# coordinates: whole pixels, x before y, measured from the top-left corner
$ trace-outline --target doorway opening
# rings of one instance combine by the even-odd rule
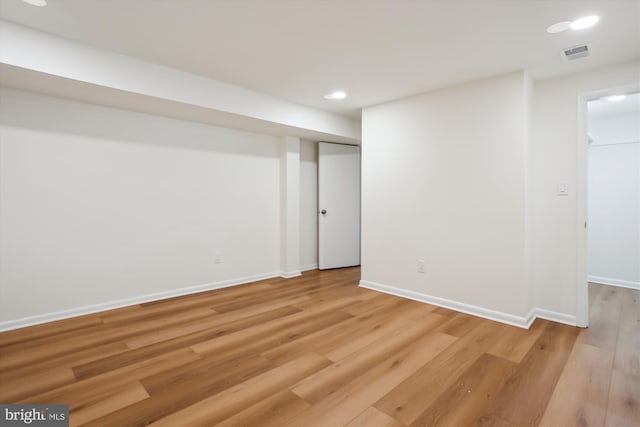
[[[589,301],[589,283],[600,283],[591,287],[617,286],[640,289],[640,188],[640,94],[637,87],[626,87],[591,93],[580,97],[580,107],[578,159],[578,220],[579,225],[578,240],[578,288],[577,325],[586,327],[588,323]]]

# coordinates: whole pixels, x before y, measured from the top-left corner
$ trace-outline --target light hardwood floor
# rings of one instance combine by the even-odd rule
[[[0,334],[0,402],[69,403],[72,425],[115,426],[141,425],[184,426],[213,425],[221,426],[388,427],[446,426],[640,426],[640,292],[591,284],[591,327],[585,330],[538,319],[528,331],[456,312],[359,288],[359,268],[325,271],[310,271],[295,279],[277,279],[114,310]]]

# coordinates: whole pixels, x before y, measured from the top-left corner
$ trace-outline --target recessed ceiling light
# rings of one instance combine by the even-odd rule
[[[562,21],[564,22],[559,22],[548,27],[546,31],[553,34],[565,31],[569,28],[572,23],[573,22],[567,21]]]
[[[39,7],[43,7],[47,6],[47,1],[45,0],[23,0],[23,2],[27,3],[27,4]]]
[[[600,18],[598,16],[592,15],[593,16],[589,16],[577,19],[570,24],[570,28],[573,30],[579,30],[584,29],[590,27],[594,25],[598,22]]]
[[[613,102],[620,101],[626,98],[626,95],[622,94],[618,95],[613,95],[606,98],[609,101]]]
[[[343,91],[335,91],[331,93],[324,95],[325,100],[326,99],[335,100],[340,100],[346,98],[347,94]]]
[[[564,21],[556,23],[548,27],[546,31],[552,34],[559,33],[565,31],[569,29],[575,30],[579,30],[590,27],[596,24],[599,20],[598,16],[593,15],[581,18],[574,21]]]

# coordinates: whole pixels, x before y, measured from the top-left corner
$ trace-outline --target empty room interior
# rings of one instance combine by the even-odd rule
[[[0,425],[366,427],[640,426],[640,0],[209,0],[0,0]]]

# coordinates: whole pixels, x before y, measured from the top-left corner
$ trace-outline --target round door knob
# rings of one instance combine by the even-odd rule
[[[325,215],[327,213],[326,209],[322,209],[321,212],[321,214]]]

